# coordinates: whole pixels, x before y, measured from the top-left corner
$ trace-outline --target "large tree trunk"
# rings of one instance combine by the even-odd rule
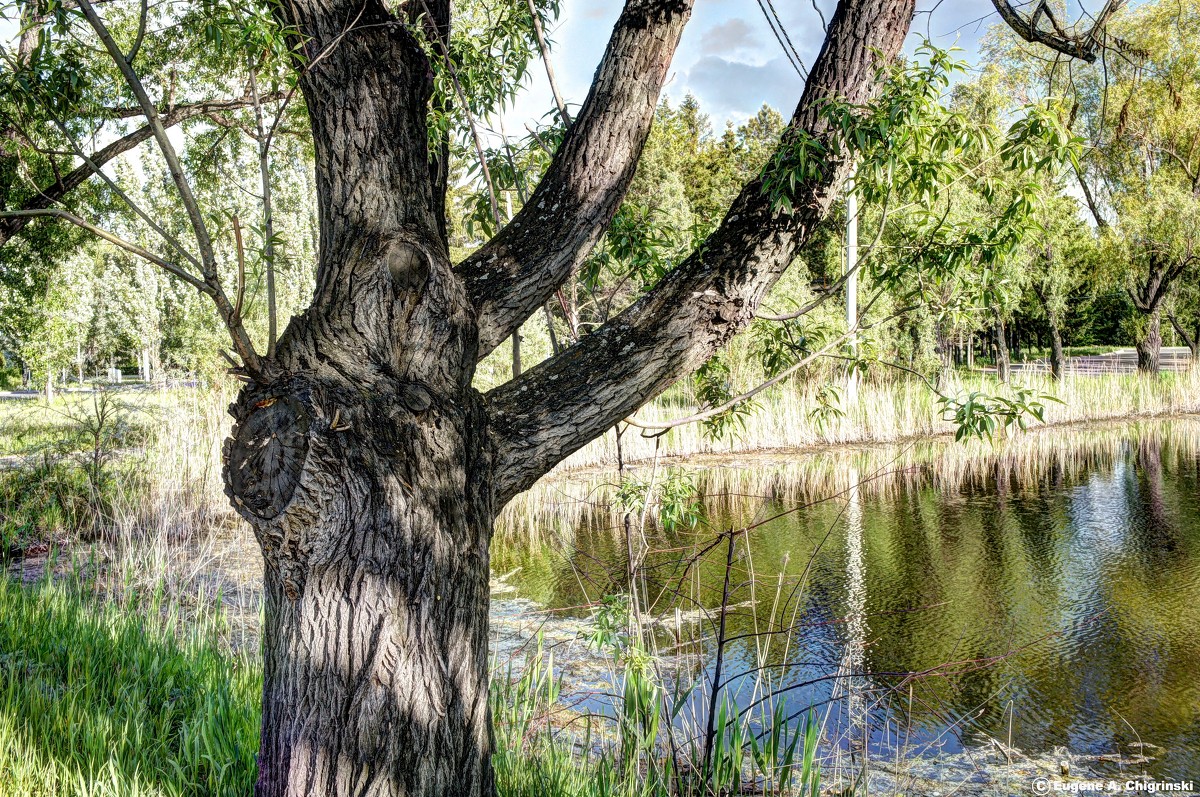
[[[1065,360],[1061,332],[1056,318],[1052,315],[1048,315],[1047,319],[1050,333],[1050,356],[1051,372],[1053,380],[1060,380],[1064,374]]]
[[[236,507],[252,526],[263,551],[266,572],[262,744],[256,797],[348,796],[481,797],[492,792],[488,703],[488,551],[495,507],[487,422],[482,399],[471,386],[478,350],[475,316],[439,230],[443,211],[430,175],[425,122],[433,78],[417,40],[383,5],[368,3],[357,11],[357,27],[347,34],[345,16],[318,0],[297,0],[286,5],[319,52],[321,42],[331,42],[328,56],[301,78],[316,147],[316,179],[321,236],[313,305],[289,324],[278,343],[275,357],[232,407],[236,424],[225,451],[227,489]]]
[[[1157,375],[1160,370],[1160,351],[1162,343],[1160,317],[1160,309],[1156,308],[1147,313],[1144,329],[1136,342],[1137,358],[1137,368],[1140,373],[1152,375]]]
[[[997,378],[1002,382],[1009,382],[1011,367],[1005,325],[1002,319],[998,317],[994,320],[993,334],[996,357]]]
[[[494,513],[482,401],[471,389],[440,397],[413,383],[379,382],[366,391],[349,384],[300,380],[245,392],[235,407],[238,424],[227,450],[231,491],[242,512],[253,519],[266,562],[263,727],[257,797],[292,795],[486,795],[491,793],[488,699],[488,550]]]
[[[321,238],[313,305],[291,323],[232,409],[236,424],[224,451],[227,492],[260,541],[266,569],[263,719],[257,797],[335,796],[486,797],[493,791],[487,694],[488,549],[497,508],[575,450],[700,363],[750,320],[759,302],[830,205],[848,165],[836,162],[828,177],[806,184],[795,215],[772,208],[759,183],[748,185],[702,255],[694,255],[622,316],[484,398],[471,387],[476,361],[512,334],[555,293],[611,219],[629,183],[690,4],[684,0],[627,0],[587,102],[530,202],[488,245],[454,269],[441,230],[443,204],[427,158],[426,119],[432,76],[425,49],[381,2],[336,7],[327,0],[292,0],[277,7],[285,22],[304,32],[307,51],[322,54],[300,78],[313,131]],[[817,111],[833,95],[860,102],[872,93],[879,64],[897,53],[912,16],[912,0],[860,0],[840,4],[792,125],[801,132],[827,137],[829,128]],[[432,0],[433,25],[448,31],[449,3]],[[402,9],[410,24],[427,24],[424,3]]]

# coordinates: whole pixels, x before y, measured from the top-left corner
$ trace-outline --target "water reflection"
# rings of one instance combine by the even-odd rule
[[[1143,741],[1165,749],[1148,769],[1164,777],[1184,777],[1200,769],[1200,421],[1173,421],[1033,434],[988,451],[941,445],[822,454],[814,459],[693,463],[708,512],[708,528],[668,534],[647,528],[646,585],[652,614],[673,614],[681,593],[711,609],[719,602],[725,558],[719,547],[686,572],[682,562],[717,531],[762,522],[750,531],[731,601],[746,606],[729,616],[732,635],[797,628],[789,641],[746,638],[734,644],[726,660],[734,673],[774,666],[772,682],[798,710],[810,704],[830,705],[830,734],[851,749],[883,749],[897,739],[953,749],[991,737],[1032,752],[1064,745],[1079,753],[1109,754]],[[532,496],[499,532],[493,554],[498,572],[524,566],[516,582],[523,593],[553,607],[580,607],[622,588],[627,560],[615,515],[607,504],[603,476],[551,486],[553,500]],[[735,678],[729,687],[744,706],[756,697]]]

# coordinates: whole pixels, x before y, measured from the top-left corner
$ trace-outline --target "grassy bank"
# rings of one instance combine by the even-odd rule
[[[251,797],[256,778],[262,670],[254,652],[232,650],[225,641],[223,613],[219,603],[197,612],[180,611],[160,590],[139,599],[136,592],[105,598],[92,583],[71,579],[24,585],[0,578],[0,794],[27,797]],[[818,777],[813,766],[817,733],[812,723],[771,715],[772,704],[754,715],[740,715],[726,703],[708,743],[693,723],[671,724],[679,715],[645,650],[635,654],[626,640],[605,642],[614,667],[612,712],[604,715],[580,714],[561,705],[552,655],[533,649],[522,667],[495,670],[491,695],[497,789],[500,797],[660,797],[722,793],[748,779],[784,795],[807,795]],[[761,740],[750,737],[768,721],[770,730]],[[675,701],[690,699],[687,692],[673,695]]]
[[[253,585],[261,564],[243,526],[228,509],[219,478],[219,446],[228,429],[222,409],[229,396],[183,393],[139,396],[109,413],[88,396],[49,408],[35,403],[4,407],[8,467],[1,473],[4,530],[21,579],[0,579],[0,796],[252,795],[262,673],[257,648],[260,593]],[[608,691],[617,696],[603,718],[569,710],[557,701],[557,677],[551,659],[536,649],[518,670],[496,670],[493,697],[497,784],[504,797],[665,797],[684,788],[700,794],[700,781],[730,783],[746,774],[780,783],[782,762],[796,757],[778,746],[796,738],[797,722],[781,723],[769,746],[750,744],[747,729],[763,727],[764,717],[728,713],[706,756],[694,725],[672,726],[665,682],[652,671],[657,655],[609,639],[601,656],[612,663]],[[232,578],[230,566],[247,571]]]
[[[99,600],[80,584],[25,587],[3,578],[0,589],[0,794],[33,797],[68,795],[123,797],[138,795],[250,795],[256,775],[261,669],[250,656],[233,654],[220,644],[219,607],[185,621],[157,594],[138,606]]]
[[[240,524],[229,508],[221,480],[220,451],[231,424],[225,410],[233,396],[229,389],[206,392],[185,389],[164,392],[120,393],[62,396],[50,407],[39,401],[11,401],[0,404],[0,551],[12,552],[38,546],[102,539],[184,541],[203,536],[211,529]],[[157,550],[152,555],[169,558],[169,551]]]

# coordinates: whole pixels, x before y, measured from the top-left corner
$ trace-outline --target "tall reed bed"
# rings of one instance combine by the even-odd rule
[[[627,462],[651,459],[656,451],[665,457],[793,449],[856,443],[875,443],[952,434],[956,427],[944,417],[936,395],[915,379],[883,382],[865,381],[857,387],[857,400],[851,402],[843,389],[838,406],[840,414],[814,413],[823,384],[797,381],[766,391],[757,398],[758,407],[748,414],[736,433],[723,439],[713,439],[699,423],[678,426],[659,438],[631,426],[622,437],[622,454]],[[1012,385],[1031,388],[1044,399],[1046,425],[1056,425],[1117,418],[1138,418],[1200,412],[1200,368],[1188,372],[1163,374],[1156,378],[1116,374],[1096,376],[1069,375],[1058,383],[1045,375],[1017,375]],[[633,418],[641,423],[660,424],[693,414],[697,404],[686,385],[678,387],[639,410]],[[576,452],[559,466],[560,470],[612,465],[618,460],[615,436],[611,431]],[[957,374],[944,392],[954,397],[977,391],[990,395],[1005,394],[1010,389],[984,374]]]
[[[763,663],[750,678],[722,671],[722,660],[737,638],[725,623],[729,614],[739,610],[731,601],[731,581],[755,577],[734,560],[742,533],[730,532],[713,539],[728,550],[722,600],[711,627],[695,625],[671,638],[642,608],[636,583],[643,575],[635,568],[630,574],[630,593],[604,597],[593,616],[588,641],[608,662],[607,684],[586,709],[577,709],[579,694],[563,699],[552,650],[544,649],[541,637],[519,668],[498,669],[493,675],[492,701],[497,750],[494,761],[499,794],[529,797],[707,797],[714,795],[755,794],[813,797],[820,792],[822,769],[817,747],[825,733],[816,711],[789,712],[782,673],[766,664],[771,658],[770,648],[788,645],[787,636],[765,633],[759,640],[758,660]],[[781,582],[775,604],[784,598]]]
[[[1151,427],[1161,433],[1165,446],[1190,451],[1200,450],[1200,414],[1156,419],[1093,421],[1082,427],[1069,423],[1037,427],[990,441],[972,440],[956,443],[948,437],[873,444],[848,443],[811,449],[798,456],[793,451],[674,454],[664,445],[658,455],[626,466],[626,474],[637,480],[656,468],[703,473],[708,504],[744,514],[748,505],[774,499],[796,507],[846,494],[852,486],[863,496],[892,496],[914,485],[930,484],[943,491],[958,491],[971,484],[998,478],[1020,485],[1033,485],[1052,472],[1069,479],[1103,461],[1111,461],[1120,450]],[[616,498],[621,485],[613,469],[594,467],[554,473],[505,506],[496,529],[500,541],[545,542],[568,540],[573,529],[599,514],[608,515],[608,524],[614,528],[623,511]]]

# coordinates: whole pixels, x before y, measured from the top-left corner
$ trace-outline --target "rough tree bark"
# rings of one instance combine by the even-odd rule
[[[1009,382],[1011,367],[1006,330],[1004,320],[997,315],[993,324],[993,339],[996,355],[997,378],[1002,382]]]
[[[1137,354],[1137,367],[1139,372],[1150,375],[1157,375],[1160,370],[1160,352],[1162,344],[1161,327],[1161,310],[1157,306],[1146,312],[1143,330],[1135,342]]]

